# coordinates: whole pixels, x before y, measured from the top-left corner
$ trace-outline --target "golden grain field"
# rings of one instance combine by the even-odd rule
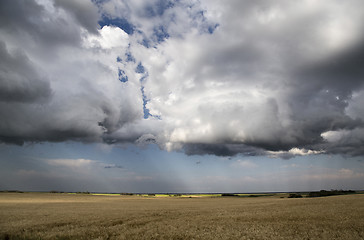
[[[364,239],[364,195],[352,195],[317,198],[287,199],[278,196],[254,198],[236,197],[204,197],[194,198],[172,197],[142,197],[138,196],[65,194],[35,193],[0,193],[0,239],[7,239],[177,239]]]

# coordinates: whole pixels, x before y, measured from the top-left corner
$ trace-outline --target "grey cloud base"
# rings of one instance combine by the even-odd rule
[[[34,1],[1,1],[2,18],[8,18],[2,22],[0,42],[0,113],[1,117],[0,126],[0,142],[20,144],[27,142],[42,142],[46,141],[59,142],[65,141],[102,142],[104,134],[111,133],[125,124],[133,121],[142,117],[142,101],[134,91],[138,91],[138,86],[122,86],[117,78],[118,67],[111,64],[115,62],[118,53],[110,53],[105,42],[99,32],[97,7],[90,2],[86,1],[76,3],[44,1],[40,4]]]
[[[277,1],[231,1],[225,4],[218,1],[167,1],[114,1],[6,1],[0,2],[0,142],[20,144],[25,142],[60,141],[103,142],[114,144],[132,143],[145,144],[154,143],[169,151],[182,151],[188,154],[213,154],[218,156],[247,155],[266,155],[288,158],[298,155],[331,153],[356,156],[364,154],[364,104],[364,67],[364,35],[362,31],[364,14],[358,1],[353,0],[345,2],[331,1],[288,3],[283,5]],[[104,15],[111,19],[121,19],[134,29],[128,34],[117,26],[98,26]],[[119,82],[118,75],[121,71],[126,77]]]

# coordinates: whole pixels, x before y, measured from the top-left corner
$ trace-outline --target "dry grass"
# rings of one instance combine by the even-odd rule
[[[168,198],[150,198],[131,196],[107,196],[31,193],[0,193],[0,239],[364,239],[364,195],[354,195],[307,199],[291,199],[275,197],[245,198],[232,197]]]

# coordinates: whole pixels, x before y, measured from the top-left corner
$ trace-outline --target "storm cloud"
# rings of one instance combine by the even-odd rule
[[[308,1],[294,2],[233,0],[226,4],[219,1],[76,1],[1,1],[0,6],[0,114],[0,142],[21,144],[25,142],[59,141],[104,142],[111,144],[156,144],[166,151],[182,151],[188,154],[231,156],[239,154],[276,156],[284,158],[312,154],[341,154],[355,156],[364,155],[364,85],[364,37],[363,28],[364,12],[359,1]]]

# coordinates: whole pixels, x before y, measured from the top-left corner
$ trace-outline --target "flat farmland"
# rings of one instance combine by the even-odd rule
[[[254,198],[244,197],[152,197],[108,195],[30,193],[0,193],[0,239],[7,239],[364,239],[364,194],[312,198],[290,199],[277,196],[270,196]]]

